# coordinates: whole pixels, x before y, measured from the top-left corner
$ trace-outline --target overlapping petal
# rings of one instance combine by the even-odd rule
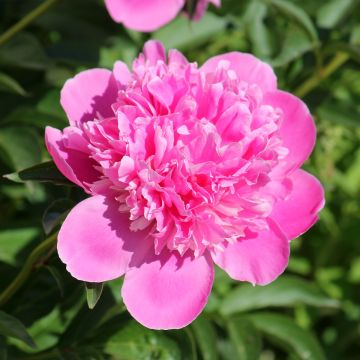
[[[134,318],[145,326],[154,329],[174,329],[184,327],[194,320],[205,307],[213,282],[213,266],[208,255],[197,258],[190,256],[181,256],[175,252],[163,251],[159,256],[149,255],[139,267],[133,268],[126,273],[122,290],[122,294],[125,305]]]
[[[278,174],[279,172],[284,173],[290,172],[299,168],[310,155],[314,147],[316,139],[316,128],[309,110],[302,100],[291,94],[286,92],[277,90],[277,91],[265,94],[264,99],[264,103],[280,109],[283,114],[283,120],[278,132],[283,141],[283,146],[288,149],[289,153],[283,160],[278,168],[274,172]]]
[[[221,62],[229,63],[230,69],[234,70],[239,80],[246,82],[250,84],[255,84],[261,88],[264,93],[277,90],[277,79],[271,67],[266,63],[249,54],[237,52],[231,52],[224,54],[215,56],[206,61],[201,68],[201,70],[207,73],[214,72]]]
[[[240,238],[236,243],[228,245],[224,251],[216,251],[213,256],[215,263],[229,274],[229,276],[236,280],[249,282],[255,285],[265,285],[275,280],[278,276],[282,274],[288,263],[290,251],[288,239],[274,223],[270,222],[269,229],[256,233],[252,233],[248,232],[244,238]]]
[[[299,169],[289,177],[293,184],[291,192],[287,198],[282,200],[280,199],[274,206],[271,218],[274,219],[289,239],[293,239],[305,232],[318,220],[318,214],[324,205],[325,200],[323,187],[315,177],[303,170]]]
[[[122,23],[128,28],[139,31],[148,32],[155,30],[172,20],[185,5],[185,0],[167,0],[165,5],[163,0],[104,0],[108,11],[113,20],[117,22]]]
[[[100,119],[114,115],[110,105],[115,102],[117,95],[118,89],[116,81],[111,71],[104,69],[92,69],[81,72],[71,79],[67,80],[61,92],[61,97],[60,102],[68,117],[70,125],[76,126],[87,121],[92,120],[96,118]]]
[[[58,236],[58,253],[60,258],[67,266],[67,270],[77,279],[89,282],[102,282],[119,277],[125,273],[129,266],[137,264],[147,252],[149,244],[146,240],[147,232],[130,232],[128,214],[119,214],[117,202],[102,196],[93,196],[81,202],[72,209],[62,226]]]
[[[62,132],[57,129],[50,127],[46,127],[45,136],[45,142],[48,150],[58,168],[62,173],[68,179],[84,189],[85,191],[89,192],[89,185],[99,179],[100,174],[94,167],[95,163],[89,156],[89,152],[86,152],[69,148],[64,145],[63,136]]]

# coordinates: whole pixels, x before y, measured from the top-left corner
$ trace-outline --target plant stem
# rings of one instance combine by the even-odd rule
[[[309,93],[319,85],[323,80],[327,78],[332,74],[347,61],[351,57],[346,53],[338,52],[327,65],[308,79],[302,84],[297,88],[295,89],[294,94],[299,97],[303,97]]]
[[[20,272],[17,276],[10,284],[0,295],[0,306],[6,303],[19,289],[23,285],[30,275],[33,269],[38,265],[38,261],[41,256],[55,245],[57,237],[57,232],[42,242],[33,250],[28,258],[25,263]]]
[[[44,13],[59,0],[47,0],[32,11],[15,24],[1,35],[0,36],[0,46],[7,42],[8,41],[19,32],[26,27],[38,17],[42,15]]]

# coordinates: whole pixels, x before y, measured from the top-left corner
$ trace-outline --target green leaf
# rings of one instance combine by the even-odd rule
[[[23,88],[18,82],[11,77],[3,73],[0,73],[0,91],[2,91],[17,94],[23,96],[27,95],[26,91]]]
[[[260,331],[270,340],[284,348],[284,349],[290,353],[295,353],[301,360],[325,360],[326,358],[324,352],[316,338],[312,333],[302,328],[295,323],[293,319],[283,315],[272,313],[260,313],[258,314],[248,315],[247,317],[259,331]]]
[[[0,360],[8,360],[7,349],[6,342],[4,337],[0,336]]]
[[[92,309],[95,307],[101,296],[103,290],[104,284],[102,283],[91,283],[87,282],[85,283],[86,291],[87,303],[89,308]]]
[[[42,219],[42,223],[45,233],[48,235],[53,231],[56,226],[60,224],[64,217],[67,213],[75,204],[74,202],[68,199],[58,199],[51,203],[45,211]]]
[[[20,171],[15,173],[8,174],[3,176],[8,179],[16,182],[35,181],[46,182],[50,182],[59,185],[75,185],[65,177],[63,176],[52,161],[48,161]]]
[[[0,334],[8,337],[12,337],[21,340],[29,346],[35,348],[36,346],[29,334],[27,333],[26,329],[22,323],[17,319],[15,317],[11,316],[4,312],[0,310]]]
[[[333,101],[328,103],[325,103],[319,107],[317,111],[317,115],[322,119],[339,125],[350,127],[356,127],[356,128],[360,126],[359,112],[355,109],[351,107],[342,105],[341,103],[337,103]]]
[[[0,256],[0,261],[6,262],[8,264],[15,266],[19,265],[18,263],[17,256],[21,249],[28,244],[32,240],[36,238],[40,233],[40,229],[33,227],[22,228],[18,227],[13,229],[5,229],[0,232],[0,249],[1,247]]]
[[[360,46],[356,44],[346,43],[335,43],[327,47],[325,52],[329,53],[330,52],[342,52],[346,53],[354,60],[358,62],[360,62]]]
[[[219,311],[226,316],[234,313],[269,307],[291,307],[300,304],[304,304],[319,307],[328,307],[333,308],[338,306],[338,302],[329,298],[321,293],[321,292],[315,285],[300,278],[289,276],[282,276],[271,284],[263,287],[259,286],[255,287],[249,284],[244,284],[240,285],[228,294],[223,301]]]
[[[327,1],[318,9],[317,16],[316,20],[319,27],[323,28],[330,29],[338,25],[351,11],[355,5],[355,1],[351,0],[330,0],[332,1]]]
[[[304,32],[300,30],[297,26],[291,26],[286,33],[279,55],[272,60],[271,64],[276,67],[279,66],[283,66],[300,57],[307,52],[314,49],[315,45]]]
[[[14,169],[18,171],[38,163],[41,161],[41,150],[39,142],[39,138],[36,132],[32,128],[23,126],[24,127],[16,126],[0,128],[0,147],[4,152],[9,163]]]
[[[216,345],[217,340],[216,336],[216,332],[211,322],[204,317],[205,316],[200,316],[190,325],[194,333],[201,352],[202,356],[204,360],[214,360],[218,359],[218,351]]]
[[[127,326],[123,327],[116,333],[107,340],[104,349],[106,353],[118,359],[126,360],[143,359],[174,360],[181,360],[181,353],[175,342],[166,336],[162,332],[156,331],[152,331],[143,327],[132,320]]]
[[[224,18],[217,17],[216,15],[207,12],[204,17],[198,22],[189,23],[191,22],[184,17],[178,17],[168,25],[153,33],[152,39],[160,40],[168,48],[174,48],[183,50],[191,48],[193,46],[198,46],[207,41],[212,39],[215,35],[224,30],[226,26],[226,22]]]
[[[235,350],[237,356],[236,358],[240,360],[257,360],[259,359],[262,347],[261,337],[258,331],[249,320],[244,317],[235,317],[237,318],[227,320],[227,328],[230,338]]]
[[[265,0],[280,12],[294,21],[305,30],[314,43],[318,43],[318,37],[316,29],[311,20],[308,14],[300,7],[289,1],[285,0]]]
[[[48,64],[48,58],[45,52],[37,38],[33,35],[29,33],[19,33],[7,43],[6,43],[0,47],[0,64],[2,64],[11,67],[17,67],[26,69],[39,70],[43,70],[47,68]]]
[[[267,13],[268,7],[262,2],[257,0],[249,3],[249,6],[247,10],[245,19],[246,21],[246,26],[249,37],[252,43],[253,51],[255,55],[263,59],[266,59],[270,58],[273,50],[272,47],[272,41],[270,32],[264,23]]]

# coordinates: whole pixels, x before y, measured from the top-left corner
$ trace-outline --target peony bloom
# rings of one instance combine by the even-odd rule
[[[161,42],[150,41],[145,44],[144,51],[134,62],[131,71],[120,61],[115,63],[113,71],[98,69],[84,71],[66,82],[61,93],[61,102],[71,125],[62,131],[49,127],[45,130],[47,148],[61,172],[91,196],[71,209],[58,235],[58,254],[74,278],[89,282],[103,282],[125,275],[122,291],[123,300],[132,316],[148,328],[161,329],[180,328],[190,323],[204,308],[212,286],[215,263],[234,279],[264,286],[276,279],[286,268],[289,256],[289,241],[303,233],[316,222],[318,213],[324,204],[323,188],[316,178],[299,168],[308,157],[315,144],[315,126],[308,109],[303,102],[291,94],[278,90],[275,76],[271,67],[251,55],[235,52],[213,57],[200,67],[192,63],[176,50],[170,50],[167,57]]]
[[[105,4],[108,11],[113,20],[120,23],[123,23],[125,27],[135,30],[145,32],[151,32],[163,26],[175,18],[179,12],[183,10],[194,20],[199,20],[207,9],[209,2],[219,7],[221,3],[221,0],[141,0],[105,0]]]

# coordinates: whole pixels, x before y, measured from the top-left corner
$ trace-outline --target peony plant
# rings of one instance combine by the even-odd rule
[[[218,7],[221,5],[221,0],[135,0],[105,0],[105,4],[108,11],[113,20],[124,25],[126,27],[135,30],[145,32],[150,32],[158,29],[175,18],[179,12],[184,11],[192,20],[198,20],[202,17],[208,6],[211,3]]]
[[[46,127],[46,146],[59,170],[70,180],[83,189],[90,196],[74,207],[65,220],[58,235],[58,255],[74,278],[89,282],[103,282],[125,275],[122,290],[123,301],[134,318],[145,326],[154,329],[170,329],[184,327],[196,318],[205,306],[212,287],[215,264],[227,272],[231,278],[263,286],[275,280],[287,267],[290,252],[289,241],[301,235],[315,223],[324,204],[324,190],[316,178],[300,168],[312,151],[315,143],[316,129],[309,110],[301,100],[289,93],[277,89],[277,79],[271,67],[248,53],[233,52],[213,57],[200,66],[189,62],[178,50],[172,50],[166,55],[163,45],[155,40],[145,44],[143,53],[134,61],[131,71],[121,60],[115,63],[113,70],[93,69],[82,72],[66,82],[61,92],[61,103],[69,119],[69,126],[62,131],[51,127]]]

